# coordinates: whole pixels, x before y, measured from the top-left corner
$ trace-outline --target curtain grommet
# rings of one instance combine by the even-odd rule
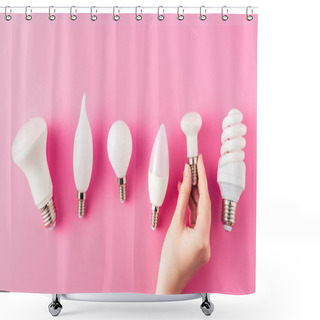
[[[76,16],[77,10],[75,6],[71,6],[70,9],[70,20],[73,21],[77,20],[77,14]],[[74,9],[74,13],[73,11]]]
[[[90,17],[91,21],[96,21],[98,19],[97,14],[96,16],[97,12],[97,10],[95,6],[92,6],[90,10]],[[95,12],[96,14],[93,14],[93,9],[95,9]]]
[[[28,21],[32,20],[32,14],[31,16],[32,10],[30,6],[26,6],[25,9],[25,19]]]
[[[55,9],[54,6],[50,6],[49,9],[49,17],[48,17],[50,21],[54,21],[56,18],[56,16],[52,13],[55,13]]]
[[[11,14],[12,10],[9,8],[11,8],[10,6],[6,6],[5,9],[5,20],[8,21],[12,20],[12,16],[8,13],[9,9]]]
[[[180,21],[184,20],[184,10],[183,6],[179,6],[177,9],[177,19]]]
[[[249,5],[246,9],[246,20],[248,21],[252,21],[253,19],[253,8],[250,6]],[[249,13],[249,10],[251,10],[251,13]]]
[[[164,14],[164,10],[163,6],[159,6],[158,9],[158,19],[159,21],[163,21],[165,17]],[[162,13],[160,15],[160,9],[162,9]]]
[[[222,6],[221,11],[221,18],[223,21],[227,21],[228,19],[228,7],[226,6]]]
[[[120,15],[120,10],[118,6],[114,6],[116,7],[113,7],[113,19],[114,21],[118,21],[120,20],[120,16],[119,13]],[[116,11],[117,8],[117,14],[116,14],[115,10]]]
[[[135,18],[137,21],[141,21],[143,17],[142,16],[142,10],[141,6],[136,6],[135,11]],[[140,10],[140,14],[138,14],[138,9]]]
[[[205,6],[201,6],[200,9],[200,19],[201,21],[205,21],[207,18],[206,13],[207,15],[207,10]]]

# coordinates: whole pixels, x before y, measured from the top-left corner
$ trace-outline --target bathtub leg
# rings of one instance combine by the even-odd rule
[[[55,317],[59,315],[63,307],[62,306],[60,302],[60,294],[53,294],[52,297],[52,301],[49,305],[48,308],[51,315]]]
[[[203,313],[207,316],[211,315],[214,310],[214,306],[212,302],[210,300],[210,294],[206,293],[201,293],[202,299],[202,303],[200,307]]]

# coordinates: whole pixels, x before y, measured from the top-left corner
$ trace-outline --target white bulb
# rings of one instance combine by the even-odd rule
[[[182,130],[186,136],[187,142],[187,156],[188,158],[197,157],[198,155],[198,145],[197,136],[200,129],[202,125],[202,120],[201,115],[195,112],[191,112],[184,115],[181,120],[181,128]]]
[[[125,190],[126,182],[126,176],[132,153],[132,138],[130,130],[126,123],[121,121],[114,122],[109,131],[107,145],[108,156],[113,169],[118,179],[118,182],[120,194],[120,198],[121,202],[124,202],[126,198],[126,188]]]
[[[222,146],[220,151],[221,155],[218,166],[217,181],[219,185],[222,198],[223,198],[222,220],[226,231],[231,231],[232,228],[235,222],[235,211],[236,205],[245,187],[245,181],[246,169],[244,161],[245,155],[244,151],[242,149],[245,147],[246,143],[244,136],[247,130],[245,125],[241,123],[243,118],[242,113],[236,109],[232,109],[222,123],[223,132],[221,138]]]
[[[192,185],[196,185],[198,178],[197,168],[198,150],[198,143],[197,136],[200,129],[202,125],[202,119],[199,113],[193,112],[189,112],[182,117],[181,122],[181,128],[186,136],[187,144],[187,156],[189,160],[189,165],[191,166],[192,176]]]
[[[47,133],[47,128],[45,120],[39,116],[31,119],[20,128],[14,140],[12,147],[12,152],[13,160],[18,167],[23,171],[27,178],[30,187],[34,202],[39,209],[41,209],[44,226],[52,230],[55,225],[56,215],[52,197],[53,189],[51,178],[48,166],[46,153]]]
[[[168,184],[169,176],[169,155],[167,139],[166,132],[164,124],[162,124],[159,129],[156,137],[154,143],[149,163],[148,178],[149,197],[152,205],[153,214],[152,221],[152,229],[155,229],[157,226],[157,221],[158,217],[159,209],[162,205],[166,194]]]
[[[75,182],[78,193],[78,212],[79,218],[82,218],[84,214],[85,194],[89,186],[91,178],[92,173],[93,157],[93,143],[92,134],[86,111],[86,96],[84,93],[82,100],[81,110],[79,120],[76,131],[74,140],[73,161],[73,169]]]

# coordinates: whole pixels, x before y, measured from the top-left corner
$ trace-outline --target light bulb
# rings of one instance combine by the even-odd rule
[[[73,161],[73,169],[75,182],[77,190],[78,204],[78,214],[79,218],[82,218],[85,212],[85,205],[86,193],[90,183],[92,173],[93,155],[93,143],[91,130],[86,111],[86,96],[84,93],[82,100],[81,110],[79,120],[76,131],[74,140]]]
[[[151,224],[154,231],[156,229],[158,222],[158,216],[161,205],[162,206],[166,193],[168,184],[169,176],[169,155],[167,139],[166,132],[164,124],[162,124],[159,129],[155,139],[149,163],[148,178],[149,197],[152,205],[152,220]]]
[[[226,231],[230,232],[235,223],[236,205],[245,187],[245,183],[246,167],[244,162],[245,154],[243,150],[246,144],[246,139],[242,136],[245,135],[247,130],[246,126],[242,123],[243,115],[238,109],[231,109],[228,115],[223,121],[222,126],[223,132],[221,138],[222,146],[220,151],[221,155],[218,166],[217,181],[219,185],[222,198],[222,215],[221,219]]]
[[[187,155],[189,164],[191,168],[192,176],[192,185],[196,185],[198,178],[197,168],[198,154],[198,145],[197,136],[200,129],[202,125],[202,119],[199,113],[193,112],[189,112],[182,117],[181,122],[181,128],[186,136],[187,144]]]
[[[52,195],[53,188],[50,173],[48,167],[46,152],[47,132],[47,126],[45,120],[39,116],[31,119],[22,126],[15,137],[12,147],[12,152],[13,160],[18,167],[23,171],[27,178],[30,187],[34,202],[41,212],[43,222],[45,227],[51,230],[55,227],[56,219],[56,212]]]
[[[114,122],[109,131],[107,143],[107,147],[108,155],[110,162],[117,177],[118,185],[119,186],[120,200],[123,203],[126,199],[126,176],[132,153],[132,138],[130,130],[126,123],[121,121]]]

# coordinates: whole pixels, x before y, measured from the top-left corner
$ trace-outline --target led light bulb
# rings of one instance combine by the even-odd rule
[[[117,177],[118,185],[119,186],[120,200],[123,203],[126,199],[126,176],[132,153],[132,138],[130,130],[126,123],[122,121],[115,121],[111,127],[108,136],[107,147],[108,155],[110,162]]]
[[[81,110],[79,120],[76,131],[74,140],[73,161],[73,165],[74,177],[77,190],[78,204],[78,214],[79,218],[82,218],[85,212],[85,207],[86,193],[90,183],[92,173],[93,157],[93,143],[91,130],[86,111],[86,96],[84,93],[82,100]]]
[[[164,124],[162,124],[159,129],[156,137],[154,143],[149,163],[148,178],[149,197],[152,205],[152,220],[151,224],[154,231],[156,229],[158,222],[158,216],[161,205],[162,206],[166,193],[168,184],[169,176],[169,155],[167,139],[166,132]]]
[[[47,126],[45,120],[39,116],[31,119],[20,128],[14,140],[12,147],[12,152],[13,160],[18,167],[23,171],[27,178],[35,204],[40,209],[43,221],[45,227],[51,230],[55,227],[56,219],[56,212],[53,199],[53,187],[47,161],[46,151],[47,133]]]
[[[199,113],[193,112],[189,112],[182,117],[181,122],[181,128],[186,136],[187,142],[187,155],[189,164],[191,168],[192,176],[192,185],[196,185],[198,178],[197,168],[198,152],[198,145],[197,136],[200,129],[202,125],[202,119]]]
[[[223,121],[222,126],[223,132],[221,138],[222,146],[220,151],[221,155],[218,166],[217,181],[219,185],[222,198],[222,215],[221,219],[226,231],[230,232],[235,223],[236,205],[245,187],[245,181],[246,167],[244,162],[245,154],[243,150],[246,144],[246,139],[242,136],[245,135],[247,130],[245,125],[242,123],[243,115],[238,109],[231,109],[228,115]]]

